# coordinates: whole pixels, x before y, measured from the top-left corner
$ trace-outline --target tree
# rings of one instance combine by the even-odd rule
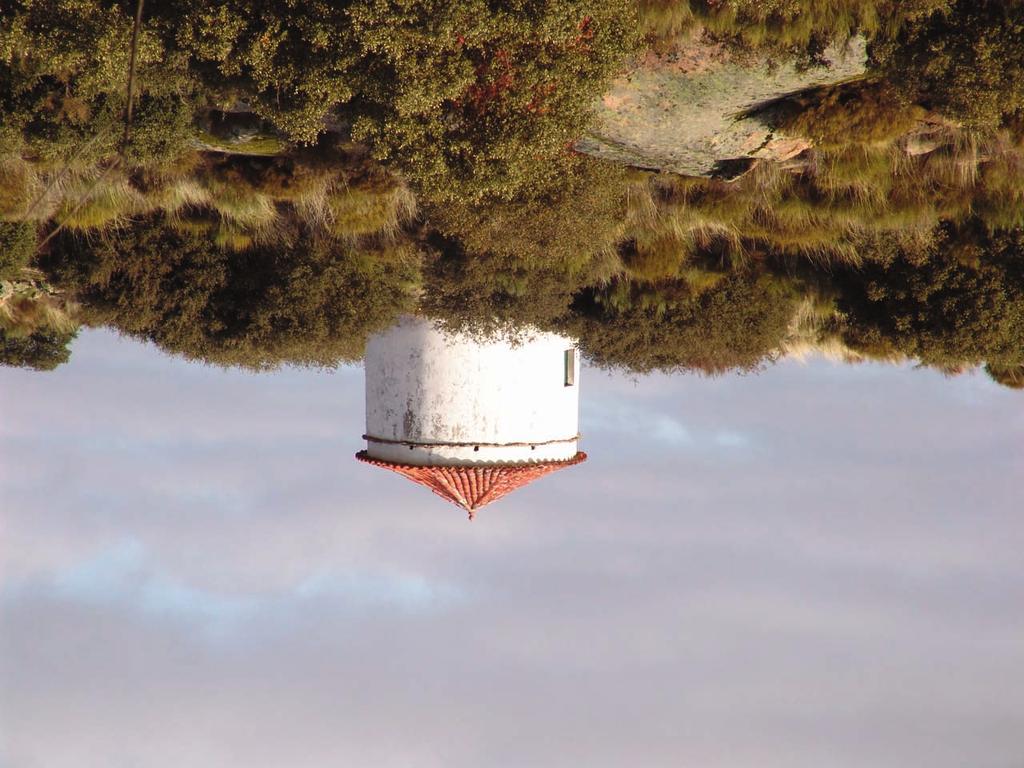
[[[622,0],[522,0],[500,5],[479,0],[431,0],[410,4],[384,0],[367,0],[352,6],[351,14],[373,85],[356,98],[355,136],[371,141],[380,158],[394,158],[427,195],[442,199],[509,198],[536,187],[547,188],[560,174],[567,147],[585,131],[593,104],[636,42],[633,4]]]
[[[138,43],[137,102],[131,143],[119,148],[133,21],[127,2],[115,5],[87,0],[7,0],[0,17],[0,111],[5,116],[0,134],[0,151],[25,152],[43,161],[64,162],[74,156],[79,164],[105,158],[120,150],[130,163],[169,162],[187,146],[195,103],[194,84],[185,57],[168,48],[156,29],[144,28]]]
[[[32,224],[0,221],[0,279],[9,279],[15,277],[22,268],[28,265],[34,253],[37,241],[35,228]]]
[[[861,270],[837,273],[838,306],[845,319],[844,339],[852,348],[882,356],[896,352],[940,368],[953,369],[987,363],[998,368],[1011,368],[1024,363],[1024,234],[1021,230],[990,235],[977,229],[955,230],[948,226],[940,242],[923,255],[901,252],[889,263],[866,263]]]
[[[0,365],[43,371],[49,371],[67,362],[70,357],[70,345],[78,331],[65,332],[46,328],[37,329],[28,335],[10,335],[0,327]]]
[[[999,365],[987,364],[985,370],[992,380],[1008,388],[1020,390],[1024,389],[1024,364],[1013,366],[1004,367]]]
[[[1024,106],[1024,21],[1017,0],[958,0],[950,12],[931,13],[904,28],[894,41],[876,46],[875,57],[880,60],[882,70],[893,84],[901,88],[909,100],[918,101],[963,123],[966,128],[992,131],[1008,117],[1020,113]]]
[[[491,254],[541,266],[563,265],[570,271],[584,269],[595,255],[614,251],[623,234],[628,213],[626,200],[631,187],[646,184],[646,177],[614,165],[583,156],[573,155],[562,165],[563,174],[558,182],[546,188],[536,186],[528,193],[509,200],[492,200],[483,206],[470,199],[455,199],[426,207],[425,213],[428,224],[447,236],[456,239],[468,254]]]
[[[402,312],[411,310],[418,255],[398,247],[373,253],[298,232],[290,244],[254,248],[237,254],[215,246],[211,234],[177,231],[157,215],[109,238],[93,241],[62,235],[52,250],[42,258],[42,265],[57,285],[70,292],[82,303],[81,317],[86,324],[111,326],[130,336],[152,341],[170,352],[220,365],[268,369],[284,364],[328,366],[360,359],[367,336],[390,326]]]
[[[592,103],[636,42],[634,7],[628,0],[521,0],[498,4],[480,0],[354,0],[348,3],[222,0],[201,4],[180,0],[159,6],[163,28],[177,30],[174,43],[189,54],[211,91],[243,100],[296,141],[313,142],[334,114],[351,126],[355,139],[371,143],[376,156],[404,170],[425,195],[442,199],[507,198],[558,178],[568,147],[585,129]]]
[[[419,304],[423,311],[454,329],[484,334],[532,326],[547,330],[554,329],[567,314],[576,292],[589,282],[587,272],[568,270],[565,264],[533,262],[495,253],[468,254],[452,241],[436,241],[424,273],[424,293]]]
[[[605,288],[589,289],[580,295],[573,307],[575,317],[568,325],[569,330],[579,337],[581,350],[596,364],[639,372],[689,370],[717,374],[733,369],[749,371],[774,359],[793,316],[798,295],[794,284],[752,270],[736,271],[705,291],[696,292],[683,280],[670,280],[657,283],[635,283],[619,279]]]

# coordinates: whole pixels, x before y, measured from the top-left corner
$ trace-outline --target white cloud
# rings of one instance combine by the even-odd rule
[[[587,464],[555,474],[482,511],[474,523],[418,486],[352,461],[362,429],[362,382],[358,372],[288,371],[269,376],[229,373],[164,359],[153,349],[88,332],[69,366],[47,377],[0,370],[0,499],[0,764],[5,768],[74,768],[87,764],[148,768],[361,765],[386,766],[645,766],[898,768],[1012,764],[1024,729],[1024,532],[1016,509],[1024,433],[1019,402],[980,380],[948,380],[923,371],[781,365],[758,377],[586,377],[583,398]],[[980,389],[966,407],[957,388]]]

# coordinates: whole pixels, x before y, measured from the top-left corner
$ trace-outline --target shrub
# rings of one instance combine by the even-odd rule
[[[70,345],[78,331],[65,332],[49,329],[39,329],[26,336],[12,336],[0,327],[0,365],[11,367],[25,368],[41,371],[50,371],[70,360]]]
[[[788,132],[812,139],[817,147],[844,148],[858,144],[867,145],[891,142],[908,132],[925,113],[921,107],[907,105],[895,87],[887,81],[873,79],[818,88],[799,96],[800,108],[780,125]]]
[[[842,272],[836,277],[840,292],[838,307],[845,317],[844,338],[851,347],[881,356],[896,352],[936,367],[954,369],[986,363],[1003,368],[1024,364],[1024,258],[1024,233],[1019,230],[990,236],[979,230],[957,230],[947,227],[943,238],[927,252],[916,254],[900,250],[892,262],[870,264],[856,272]]]
[[[402,259],[381,259],[342,243],[317,239],[302,231],[295,233],[290,243],[255,247],[234,253],[229,233],[173,229],[158,215],[101,240],[89,241],[62,234],[41,264],[59,286],[71,292],[82,304],[82,320],[91,325],[108,325],[135,337],[151,340],[169,351],[216,364],[264,369],[286,364],[328,366],[360,359],[366,336],[389,326],[400,313],[411,310],[417,274],[417,254],[409,253]]]
[[[10,279],[18,275],[21,269],[29,264],[35,252],[37,240],[35,225],[28,223],[16,223],[0,221],[0,279]]]
[[[543,0],[497,5],[481,0],[399,2],[395,0],[357,0],[342,6],[321,0],[298,4],[263,1],[219,0],[201,6],[180,0],[161,6],[160,16],[177,30],[176,42],[190,54],[211,89],[224,92],[224,100],[246,97],[256,111],[298,142],[313,143],[336,108],[353,127],[355,139],[371,143],[376,157],[397,164],[417,185],[420,192],[440,199],[506,197],[558,177],[558,159],[585,128],[593,102],[636,41],[633,5],[627,0]]]
[[[959,121],[967,128],[977,130],[992,130],[1024,108],[1024,21],[1014,0],[958,0],[951,13],[933,13],[904,29],[894,42],[877,48],[876,57],[881,60],[882,70],[903,92],[907,100],[918,101]]]
[[[571,270],[583,268],[597,254],[613,251],[625,230],[630,195],[641,193],[647,177],[583,156],[570,156],[562,166],[562,174],[559,183],[533,189],[511,200],[493,200],[484,205],[462,199],[427,207],[426,215],[430,225],[459,241],[468,254],[495,254],[502,257],[518,259],[527,264],[560,264]]]
[[[984,367],[986,372],[992,380],[1006,387],[1019,390],[1024,389],[1024,365],[1010,366],[1005,366],[988,364]]]
[[[579,337],[581,350],[598,365],[623,368],[642,373],[653,371],[693,370],[711,374],[722,373],[731,369],[751,370],[774,359],[785,336],[799,297],[793,283],[743,269],[698,292],[681,280],[646,285],[617,280],[606,288],[590,289],[582,293],[574,305],[574,318],[568,325]]]

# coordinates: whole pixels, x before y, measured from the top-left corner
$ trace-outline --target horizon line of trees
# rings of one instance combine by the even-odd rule
[[[82,0],[6,0],[0,32],[0,281],[43,288],[4,294],[0,326],[10,361],[66,360],[69,318],[110,326],[198,360],[263,369],[282,364],[328,365],[358,358],[364,338],[404,311],[419,311],[485,333],[502,324],[528,323],[576,333],[593,361],[637,370],[752,370],[801,345],[826,347],[847,358],[914,359],[949,372],[983,364],[1004,382],[1015,382],[1021,360],[1018,259],[1024,216],[1024,118],[1021,111],[1022,20],[1012,4],[995,0],[935,0],[765,4],[748,0],[654,2],[546,0],[495,9],[480,2],[394,4],[367,0],[311,3],[173,0],[150,9],[140,44],[140,93],[132,141],[114,166],[131,4]],[[609,166],[570,151],[604,85],[638,46],[636,12],[650,44],[668,45],[697,26],[722,44],[810,58],[823,43],[856,33],[869,34],[872,72],[862,80],[795,95],[775,105],[782,128],[813,138],[814,147],[785,165],[760,164],[736,181],[677,177]],[[220,149],[208,142],[207,130],[236,132]],[[665,9],[683,21],[660,28],[651,20]]]

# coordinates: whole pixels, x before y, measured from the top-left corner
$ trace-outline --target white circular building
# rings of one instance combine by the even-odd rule
[[[365,354],[366,400],[366,449],[356,455],[359,460],[398,472],[473,513],[478,508],[543,475],[586,460],[586,455],[579,451],[579,355],[571,339],[530,329],[514,339],[496,338],[475,339],[471,335],[443,331],[424,318],[404,317],[395,327],[370,339]]]

